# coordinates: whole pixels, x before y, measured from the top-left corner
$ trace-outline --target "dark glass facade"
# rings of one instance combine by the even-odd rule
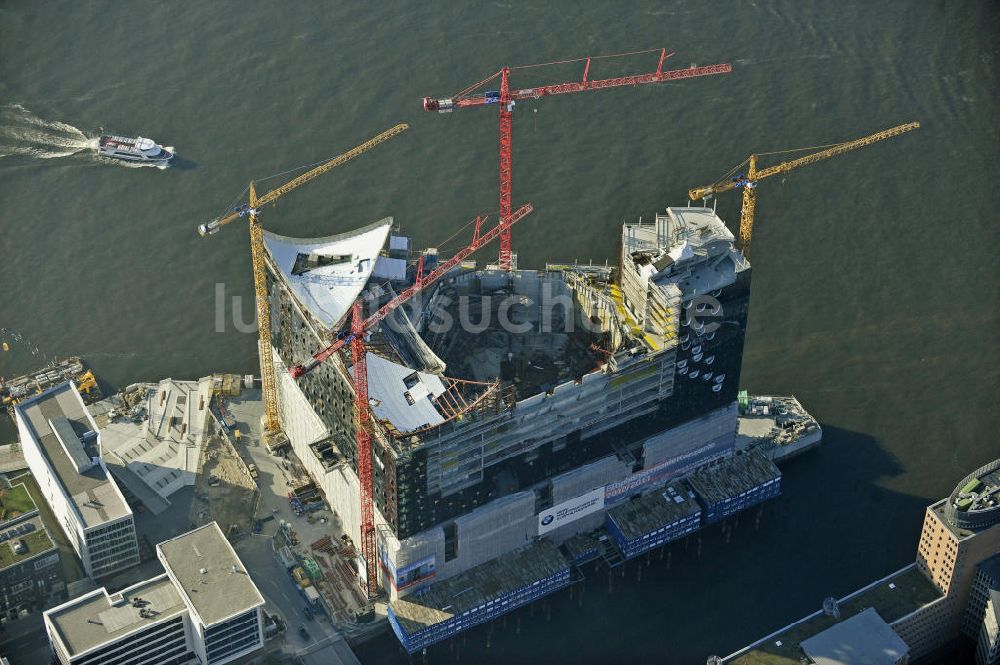
[[[662,401],[656,414],[643,416],[592,437],[583,439],[581,430],[568,432],[565,436],[483,469],[483,478],[478,484],[447,495],[427,491],[427,451],[423,448],[384,466],[388,472],[395,472],[395,491],[386,496],[385,471],[377,462],[373,464],[375,504],[401,539],[452,519],[507,494],[529,488],[554,476],[613,453],[617,448],[736,402],[749,304],[750,269],[738,273],[736,281],[715,296],[723,308],[718,318],[701,317],[703,323],[719,323],[714,335],[695,336],[681,314],[681,333],[689,332],[689,342],[677,348],[677,363],[686,360],[688,368],[698,364],[693,358],[700,353],[702,366],[709,356],[714,356],[711,366],[712,380],[676,375],[672,395]],[[332,433],[332,443],[356,471],[357,452],[352,419],[354,390],[332,362],[323,364],[299,381],[300,388]],[[289,365],[305,361],[317,350],[315,338],[305,329],[285,290],[271,288],[278,314],[273,320],[273,341],[283,361]],[[725,375],[720,390],[713,390],[718,375]],[[539,496],[539,509],[547,507],[545,496]],[[642,461],[639,453],[635,470],[641,469]]]

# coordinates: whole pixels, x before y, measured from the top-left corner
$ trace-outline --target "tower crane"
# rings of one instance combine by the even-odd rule
[[[757,183],[765,178],[810,164],[905,133],[920,127],[920,122],[912,122],[887,129],[852,141],[826,146],[823,150],[792,160],[759,170],[757,168],[757,161],[761,154],[752,154],[743,162],[732,169],[722,179],[711,185],[689,190],[689,200],[705,199],[722,192],[743,187],[743,198],[739,231],[742,251],[748,257],[753,230]],[[738,173],[745,165],[746,173]]]
[[[273,436],[280,431],[275,370],[271,357],[271,332],[266,275],[263,231],[259,218],[261,208],[296,188],[368,151],[372,148],[407,130],[409,125],[401,123],[348,151],[316,167],[258,198],[253,180],[249,187],[249,205],[239,206],[224,216],[198,227],[199,234],[205,236],[217,233],[222,227],[238,218],[247,216],[249,220],[253,273],[259,337],[258,342],[265,410],[263,426],[267,435]]]
[[[367,318],[363,316],[361,299],[353,303],[350,332],[342,335],[332,344],[314,355],[307,363],[294,366],[289,373],[296,379],[309,372],[349,344],[353,365],[353,383],[355,398],[354,414],[357,446],[357,463],[360,491],[361,515],[361,551],[366,563],[366,593],[370,599],[378,593],[373,493],[372,456],[365,340],[365,333],[410,298],[435,282],[471,254],[492,241],[534,209],[529,202],[516,210],[509,216],[507,225],[498,224],[485,233],[480,232],[487,217],[476,217],[472,242],[428,274],[423,276],[423,256],[419,259],[414,284],[391,299]]]
[[[512,191],[512,112],[516,102],[548,96],[625,86],[664,82],[732,72],[729,63],[664,71],[663,66],[665,60],[675,53],[664,48],[630,53],[588,57],[548,64],[562,64],[570,62],[585,62],[582,79],[578,81],[511,90],[509,82],[510,71],[540,66],[503,67],[500,71],[448,98],[436,99],[425,96],[423,103],[424,111],[446,113],[454,110],[496,104],[499,109],[499,167],[500,237],[499,268],[508,272],[512,267],[512,248],[510,230]],[[659,60],[655,71],[644,74],[593,80],[589,78],[591,62],[596,59],[656,52],[659,49]],[[499,90],[474,91],[499,78]]]

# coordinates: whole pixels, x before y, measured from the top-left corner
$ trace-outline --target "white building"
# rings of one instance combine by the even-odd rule
[[[62,665],[177,665],[193,661],[193,632],[187,614],[187,608],[173,583],[166,574],[141,582],[112,595],[103,587],[44,612],[45,626],[54,655]]]
[[[22,402],[15,407],[15,418],[25,459],[49,505],[81,560],[87,574],[93,578],[106,576],[139,563],[139,554],[132,512],[102,460],[100,433],[74,385],[67,382]]]
[[[157,555],[180,594],[187,608],[193,631],[194,651],[203,665],[219,665],[263,647],[263,619],[261,609],[265,601],[216,521],[157,545]]]
[[[262,607],[264,600],[217,524],[213,522],[157,546],[157,553],[167,572],[111,595],[103,587],[45,612],[44,621],[54,655],[62,665],[178,665],[189,663],[204,665],[222,665],[263,647]]]

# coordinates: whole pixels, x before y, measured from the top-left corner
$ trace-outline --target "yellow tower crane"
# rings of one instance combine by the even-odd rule
[[[759,170],[757,168],[757,160],[760,154],[754,154],[728,172],[724,177],[712,185],[689,190],[689,197],[692,201],[710,197],[715,194],[743,187],[743,198],[740,223],[740,242],[743,253],[748,256],[753,230],[757,183],[762,179],[841,154],[919,128],[920,122],[912,122],[881,131],[862,138],[842,143],[825,146],[817,152],[792,160]],[[732,175],[738,173],[746,165],[746,174]]]
[[[259,337],[258,342],[265,410],[263,425],[268,434],[277,434],[281,429],[279,420],[275,369],[271,357],[271,330],[267,288],[263,231],[259,218],[261,208],[294,189],[366,152],[376,146],[409,129],[409,124],[401,123],[387,130],[347,152],[327,161],[258,198],[253,180],[249,187],[249,205],[240,206],[224,216],[198,227],[199,234],[205,236],[215,234],[225,225],[243,216],[249,219],[253,273]]]

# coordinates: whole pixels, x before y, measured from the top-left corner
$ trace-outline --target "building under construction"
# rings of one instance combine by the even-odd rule
[[[381,574],[379,584],[390,599],[390,620],[406,646],[413,650],[470,625],[413,634],[416,618],[448,614],[448,610],[419,611],[414,604],[437,602],[443,580],[460,577],[472,603],[480,593],[484,609],[500,588],[516,593],[514,580],[476,591],[476,581],[507,569],[530,570],[540,541],[558,545],[576,535],[607,527],[626,559],[778,493],[781,475],[765,454],[735,454],[738,385],[749,299],[750,267],[722,220],[708,207],[670,208],[650,221],[623,225],[620,268],[550,265],[544,270],[505,271],[462,264],[382,322],[367,341],[367,378],[371,413],[376,541]],[[344,332],[352,304],[359,298],[375,307],[414,282],[416,257],[388,218],[347,234],[306,240],[265,233],[274,361],[278,364],[280,418],[292,447],[342,519],[345,533],[360,543],[361,515],[350,355],[336,354],[297,381],[285,369],[302,363]],[[546,594],[570,581],[545,555]],[[421,253],[424,270],[434,268],[436,251]],[[683,485],[663,486],[688,475]]]

